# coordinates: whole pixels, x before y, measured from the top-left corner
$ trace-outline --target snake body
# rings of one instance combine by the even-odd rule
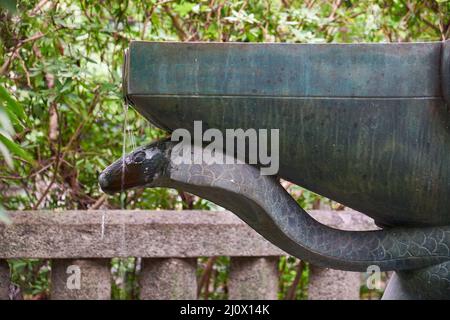
[[[440,264],[416,270],[409,270],[396,272],[390,280],[383,296],[383,299],[419,300],[430,299],[450,299],[450,261],[447,261]]]
[[[420,270],[421,274],[412,272],[415,277],[439,273],[442,278],[449,279],[448,266],[450,259],[450,226],[419,227],[409,228],[397,227],[383,230],[365,231],[346,231],[334,229],[320,223],[314,219],[298,205],[273,176],[262,176],[256,167],[246,164],[192,164],[190,157],[174,151],[175,142],[164,140],[139,148],[111,165],[100,176],[100,185],[105,192],[115,192],[134,187],[165,187],[185,190],[211,201],[233,212],[268,240],[290,254],[320,266],[351,271],[366,271],[368,266],[377,265],[382,270]],[[448,272],[442,275],[444,268]],[[450,296],[450,287],[446,293]]]
[[[260,175],[258,168],[245,164],[193,164],[191,159],[180,160],[181,155],[172,153],[175,143],[170,141],[161,141],[136,150],[125,158],[125,179],[131,175],[126,171],[141,173],[140,181],[132,181],[133,185],[127,185],[127,180],[123,183],[127,188],[143,186],[176,188],[185,190],[210,200],[232,211],[263,236],[290,254],[307,260],[318,265],[353,271],[365,271],[368,266],[376,264],[383,270],[400,270],[415,269],[438,264],[450,259],[450,226],[415,228],[397,228],[365,232],[336,230],[318,222],[308,215],[282,187],[274,177]],[[119,161],[106,169],[101,179],[103,190],[108,191],[108,183],[111,187],[115,178],[117,188],[122,184],[117,181],[121,176],[123,160]]]

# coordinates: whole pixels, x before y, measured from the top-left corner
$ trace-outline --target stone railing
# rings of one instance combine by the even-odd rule
[[[194,211],[98,211],[70,211],[58,212],[44,211],[8,212],[13,223],[8,225],[0,224],[0,299],[7,299],[10,273],[5,259],[22,258],[39,258],[52,259],[51,282],[51,299],[109,299],[111,294],[111,269],[110,259],[114,257],[142,257],[140,276],[140,299],[195,299],[197,295],[197,284],[196,267],[197,257],[230,256],[230,271],[228,281],[229,299],[277,299],[278,277],[277,263],[279,256],[286,254],[272,245],[230,212]],[[308,293],[310,299],[359,299],[360,274],[313,267],[312,265]],[[372,220],[354,211],[311,211],[314,218],[333,227],[350,230],[366,230],[374,228]],[[78,270],[80,276],[79,286],[68,286],[68,278]]]

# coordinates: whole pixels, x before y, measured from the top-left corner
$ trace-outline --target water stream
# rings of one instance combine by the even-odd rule
[[[122,161],[121,184],[121,189],[120,198],[121,210],[125,209],[125,192],[124,188],[125,170],[125,158],[127,150],[127,141],[131,141],[132,148],[136,148],[136,142],[135,137],[129,129],[128,131],[128,112],[129,106],[127,102],[124,102],[123,105],[124,118],[122,136]],[[105,238],[104,237],[105,231],[105,211],[103,211],[101,221],[101,239]]]
[[[127,147],[126,149],[127,137],[128,116],[128,111],[129,107],[128,102],[127,104],[125,100],[123,107],[124,105],[124,118],[123,131],[122,152],[122,162],[121,183],[121,196],[120,194],[121,202],[121,209],[124,209],[125,204],[124,201],[124,189],[125,169],[125,161],[126,153]]]

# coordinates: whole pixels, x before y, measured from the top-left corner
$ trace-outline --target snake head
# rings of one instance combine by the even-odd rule
[[[119,159],[106,168],[99,176],[99,182],[101,189],[105,192],[110,194],[123,191],[128,189],[146,186],[156,186],[158,180],[163,179],[168,163],[169,163],[166,150],[167,148],[167,143],[163,141],[151,144],[137,149],[125,156]]]

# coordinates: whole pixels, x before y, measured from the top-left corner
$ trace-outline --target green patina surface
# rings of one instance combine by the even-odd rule
[[[319,45],[277,44],[229,44],[132,42],[125,67],[124,91],[138,112],[158,126],[167,129],[186,128],[193,131],[193,120],[203,120],[203,129],[250,128],[275,128],[280,130],[280,176],[318,193],[372,216],[380,223],[395,225],[445,225],[450,223],[450,111],[444,99],[450,91],[448,81],[450,69],[448,43]]]

